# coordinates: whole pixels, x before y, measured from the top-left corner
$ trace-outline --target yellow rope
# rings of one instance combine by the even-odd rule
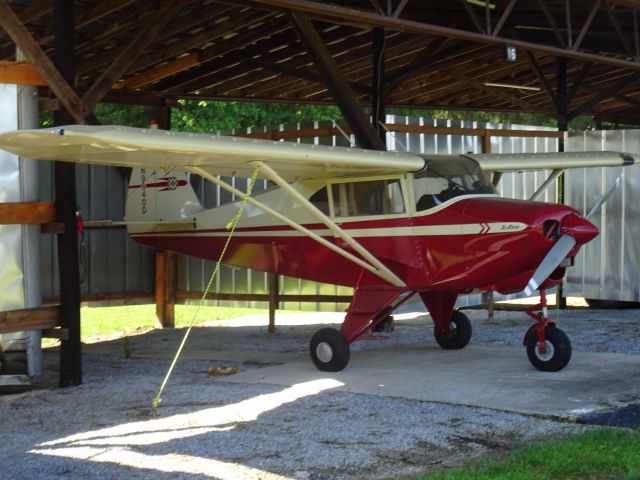
[[[196,310],[170,366],[157,394],[151,403],[151,409],[156,410],[161,401],[161,396],[188,338],[192,328],[199,313],[206,300],[207,295],[220,268],[221,264],[234,232],[246,205],[248,196],[250,195],[258,175],[260,169],[259,165],[253,172],[247,187],[246,195],[243,200],[237,213],[226,225],[227,230],[230,230],[228,237],[217,262],[214,270],[204,291]]]

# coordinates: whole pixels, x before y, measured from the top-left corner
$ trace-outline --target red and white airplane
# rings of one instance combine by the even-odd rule
[[[548,169],[553,172],[532,198],[536,198],[566,168],[632,165],[634,157],[614,152],[445,156],[408,154],[132,128],[112,126],[67,126],[50,129],[19,131],[0,134],[0,147],[24,157],[134,167],[129,187],[125,219],[132,238],[145,245],[216,261],[229,234],[225,224],[239,211],[244,198],[247,204],[223,261],[227,264],[317,281],[354,287],[355,293],[340,329],[322,328],[310,340],[310,356],[319,370],[338,371],[346,367],[350,357],[349,344],[387,320],[395,309],[417,292],[433,318],[435,338],[444,349],[462,349],[469,342],[472,328],[467,316],[453,308],[458,295],[483,291],[506,293],[540,291],[541,303],[528,312],[536,320],[523,339],[531,363],[540,370],[555,371],[564,368],[571,358],[571,342],[547,315],[545,289],[559,283],[580,247],[598,235],[598,229],[570,206],[500,198],[486,175],[492,173],[496,181],[503,172]],[[234,194],[238,200],[214,209],[203,209],[190,185],[188,173],[198,174]],[[250,177],[257,171],[258,176],[272,181],[277,186],[252,197],[221,179],[220,175]]]

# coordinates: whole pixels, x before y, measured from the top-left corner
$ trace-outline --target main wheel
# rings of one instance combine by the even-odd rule
[[[572,351],[570,340],[564,332],[558,328],[552,325],[545,326],[545,346],[546,352],[542,353],[537,344],[537,336],[534,325],[528,330],[526,338],[532,339],[526,343],[527,353],[530,363],[537,369],[543,371],[558,371],[564,368],[569,362],[571,357]]]
[[[343,370],[349,362],[350,356],[349,344],[343,334],[338,330],[331,328],[324,328],[314,333],[310,341],[310,354],[313,362],[319,370],[334,372]]]
[[[449,332],[444,333],[440,332],[436,325],[434,328],[434,333],[436,341],[442,348],[451,350],[464,348],[469,342],[472,334],[472,329],[471,324],[467,316],[463,313],[457,310],[455,310],[452,315]]]

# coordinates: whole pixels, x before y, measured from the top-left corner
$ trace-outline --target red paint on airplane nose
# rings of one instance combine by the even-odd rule
[[[576,240],[578,244],[586,244],[599,234],[599,229],[593,224],[584,218],[576,214],[568,214],[561,221],[561,230],[562,234],[569,234]]]

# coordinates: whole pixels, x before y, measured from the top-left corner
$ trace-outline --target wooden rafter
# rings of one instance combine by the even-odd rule
[[[323,77],[326,85],[342,112],[347,122],[354,131],[357,141],[362,148],[384,150],[384,145],[365,116],[361,106],[357,100],[355,95],[340,71],[314,26],[306,15],[292,11],[290,15],[297,36],[305,46],[317,65],[319,71]]]
[[[84,110],[82,102],[71,87],[64,79],[48,57],[41,49],[29,32],[20,21],[5,0],[0,0],[0,25],[7,33],[33,65],[55,94],[65,108],[79,124],[84,123]]]
[[[570,118],[575,118],[575,117],[586,113],[592,108],[604,99],[610,98],[621,93],[620,91],[632,81],[636,76],[635,72],[631,74],[623,77],[607,88],[595,94],[588,100],[573,110],[568,114]]]
[[[597,12],[600,6],[602,0],[596,0],[589,13],[574,43],[573,42],[572,50],[577,51],[580,47],[585,36],[588,31]]]
[[[88,112],[98,103],[99,103],[115,82],[121,78],[121,77],[144,49],[153,41],[166,25],[183,6],[184,0],[177,0],[167,4],[161,4],[157,11],[147,23],[139,30],[138,34],[121,49],[119,55],[113,62],[94,83],[88,91],[84,94],[82,100],[85,108]]]

